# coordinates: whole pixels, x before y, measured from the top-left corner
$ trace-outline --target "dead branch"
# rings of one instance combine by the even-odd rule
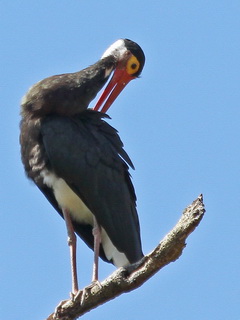
[[[99,284],[90,285],[81,290],[71,299],[60,302],[55,311],[45,320],[75,320],[87,312],[125,292],[128,292],[135,289],[140,286],[162,268],[180,257],[186,245],[185,241],[189,234],[193,232],[200,222],[205,212],[202,194],[195,201],[184,210],[180,219],[176,225],[164,238],[154,250],[137,263],[129,266],[126,268],[120,268],[113,273],[106,279]]]

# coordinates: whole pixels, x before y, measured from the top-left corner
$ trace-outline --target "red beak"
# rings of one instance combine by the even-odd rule
[[[133,79],[136,78],[131,75],[127,73],[126,69],[120,68],[121,69],[116,69],[109,83],[103,92],[93,110],[98,111],[105,113],[109,108],[121,92],[126,85]],[[103,104],[101,111],[100,109]],[[103,106],[104,101],[105,103]]]

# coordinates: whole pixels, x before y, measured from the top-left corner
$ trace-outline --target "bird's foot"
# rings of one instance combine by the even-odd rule
[[[64,310],[65,309],[71,305],[72,303],[78,299],[79,299],[83,292],[83,290],[81,290],[74,292],[70,292],[70,299],[61,301],[57,306],[55,309],[54,313],[53,318],[55,320],[59,319],[62,314],[63,314]]]
[[[80,305],[84,305],[85,301],[87,298],[90,292],[92,293],[90,294],[95,294],[97,292],[101,289],[102,289],[102,286],[99,280],[93,280],[92,283],[84,288],[83,288],[81,297],[80,301]]]
[[[96,284],[100,290],[102,287],[102,286],[99,280],[98,279],[94,279],[96,280],[93,280],[90,286],[93,288]]]
[[[61,315],[63,312],[63,311],[69,304],[70,302],[71,304],[72,300],[64,300],[60,302],[55,309],[53,316],[53,318],[54,320],[58,320],[61,316]]]

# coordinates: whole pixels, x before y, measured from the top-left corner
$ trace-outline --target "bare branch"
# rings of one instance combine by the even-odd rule
[[[97,284],[91,285],[78,292],[72,299],[63,301],[57,306],[55,313],[51,314],[46,320],[74,320],[87,312],[125,292],[128,292],[140,286],[163,267],[179,258],[180,257],[185,246],[186,246],[185,241],[189,234],[193,232],[200,222],[205,212],[202,195],[200,195],[193,203],[186,208],[176,226],[170,231],[153,251],[144,257],[141,261],[126,268],[119,268],[99,285]]]

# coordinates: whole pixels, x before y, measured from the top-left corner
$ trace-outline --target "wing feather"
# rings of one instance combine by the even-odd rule
[[[134,262],[138,260],[142,257],[139,223],[136,208],[136,198],[134,190],[128,170],[128,165],[133,166],[131,160],[123,149],[123,145],[115,129],[101,119],[107,116],[95,111],[87,110],[80,115],[73,117],[66,117],[54,115],[46,117],[42,124],[41,131],[43,142],[49,161],[48,165],[49,169],[53,171],[67,183],[72,190],[76,193],[95,216],[98,222],[106,231],[111,240],[118,250],[125,253],[130,262]]]

